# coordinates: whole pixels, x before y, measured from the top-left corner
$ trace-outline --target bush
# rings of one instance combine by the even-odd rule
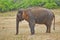
[[[50,9],[58,7],[57,6],[57,4],[55,3],[47,3],[43,6]]]
[[[4,12],[2,11],[8,11],[12,9],[14,9],[13,6],[13,1],[11,0],[10,1],[6,0],[0,0],[0,11]]]
[[[25,8],[35,6],[39,6],[49,8],[57,8],[58,5],[60,8],[60,1],[54,0],[0,0],[0,12],[2,12],[14,10],[21,8]]]
[[[59,7],[60,5],[60,0],[55,0],[55,2]]]

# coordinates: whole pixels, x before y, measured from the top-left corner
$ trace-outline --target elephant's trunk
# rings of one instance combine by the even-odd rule
[[[19,21],[17,17],[16,19],[16,36],[18,34],[19,30]]]

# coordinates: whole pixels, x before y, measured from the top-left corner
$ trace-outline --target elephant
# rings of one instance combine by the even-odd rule
[[[53,28],[54,30],[55,28],[55,16],[53,12],[49,9],[40,7],[30,7],[32,8],[20,9],[19,9],[17,14],[16,17],[16,35],[17,35],[19,31],[18,27],[19,29],[19,22],[24,21],[22,20],[26,20],[29,24],[30,32],[31,30],[31,35],[35,34],[35,29],[34,31],[35,27],[35,24],[42,24],[46,25],[46,29],[47,27],[46,32],[46,33],[50,33],[51,32],[51,28],[52,22],[54,19]]]

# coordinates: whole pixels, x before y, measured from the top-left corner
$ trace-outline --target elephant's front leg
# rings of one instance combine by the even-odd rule
[[[32,36],[35,32],[34,27],[35,29],[35,20],[34,22],[33,20],[29,22],[30,32],[31,30],[31,34]]]

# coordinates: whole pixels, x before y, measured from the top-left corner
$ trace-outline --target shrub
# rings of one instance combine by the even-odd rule
[[[0,0],[0,11],[4,12],[2,11],[8,11],[12,9],[13,9],[13,4],[14,4],[12,0],[8,1],[9,0]]]
[[[57,8],[58,5],[60,8],[60,1],[54,0],[0,0],[0,12],[2,12],[14,10],[21,8],[25,8],[35,6],[39,6],[49,8]]]
[[[55,3],[46,3],[44,6],[44,7],[52,9],[52,8],[56,8],[57,6],[57,4]]]
[[[59,7],[60,5],[60,0],[55,0],[55,2]]]

